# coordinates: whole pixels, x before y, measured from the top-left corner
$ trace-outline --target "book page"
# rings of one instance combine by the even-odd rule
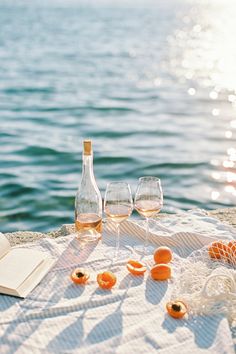
[[[17,289],[35,269],[36,267],[40,265],[47,256],[46,253],[29,249],[17,248],[19,249],[11,249],[0,261],[0,286],[7,288],[13,289]]]
[[[7,238],[1,233],[0,234],[0,260],[10,249],[10,244]]]
[[[27,296],[30,292],[30,291],[34,289],[48,272],[52,267],[55,264],[56,260],[52,258],[47,258],[47,259],[43,261],[27,279],[20,286],[17,290],[18,296],[23,297]]]

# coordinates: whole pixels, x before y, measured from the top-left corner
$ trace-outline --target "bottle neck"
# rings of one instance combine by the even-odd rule
[[[93,155],[83,155],[83,164],[82,179],[85,178],[86,180],[90,180],[95,182],[95,180],[93,170]]]

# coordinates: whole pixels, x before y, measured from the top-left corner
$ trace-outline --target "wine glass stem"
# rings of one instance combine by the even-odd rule
[[[149,230],[149,218],[146,218],[146,230],[145,239],[143,253],[144,257],[147,253],[148,240]]]
[[[115,255],[115,259],[119,258],[118,257],[118,255],[120,244],[120,225],[121,224],[117,223],[116,228],[117,233],[116,242]]]

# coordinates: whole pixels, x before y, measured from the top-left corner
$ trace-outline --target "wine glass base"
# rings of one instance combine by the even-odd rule
[[[114,262],[122,261],[127,260],[129,259],[131,255],[131,251],[126,249],[127,250],[121,250],[123,249],[119,250],[118,249],[118,253],[116,250],[110,251],[110,250],[105,252],[105,257],[113,261]]]

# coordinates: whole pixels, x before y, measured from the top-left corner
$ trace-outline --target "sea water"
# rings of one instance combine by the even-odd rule
[[[113,0],[93,1],[89,0],[13,1],[0,0],[0,231],[26,230],[52,230],[64,223],[73,223],[74,211],[74,198],[81,176],[81,155],[83,138],[92,138],[94,147],[94,170],[98,185],[103,194],[108,181],[123,180],[130,182],[134,194],[139,176],[151,175],[161,177],[164,194],[164,212],[173,212],[198,207],[208,209],[235,205],[236,195],[236,113],[236,68],[235,64],[236,50],[236,7],[234,1],[146,0]]]

